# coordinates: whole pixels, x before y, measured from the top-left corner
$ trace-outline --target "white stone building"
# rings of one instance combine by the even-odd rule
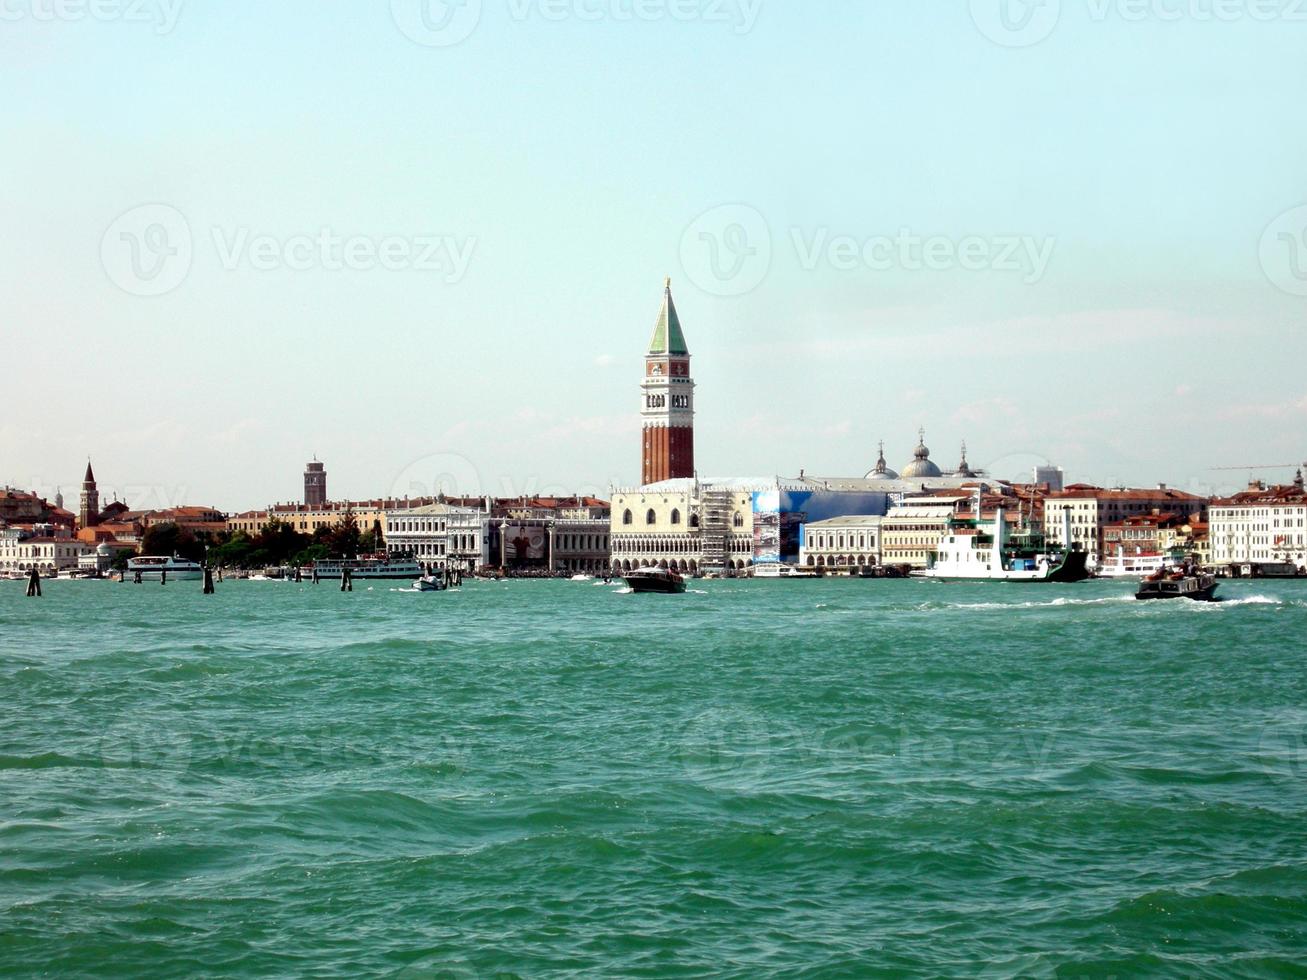
[[[0,532],[0,574],[9,573],[25,574],[34,568],[42,575],[52,575],[61,570],[77,568],[80,557],[91,552],[91,546],[73,538],[51,536],[48,529],[35,533],[16,528],[8,528]]]
[[[952,499],[933,496],[906,499],[888,513],[880,526],[881,563],[887,566],[908,566],[917,570],[928,567],[930,554],[936,550],[960,504],[969,499],[965,495]]]
[[[449,565],[451,526],[456,515],[465,519],[477,519],[480,513],[477,509],[442,503],[418,507],[390,509],[385,512],[384,535],[387,553],[392,556],[410,557],[424,565],[443,569]]]
[[[876,567],[881,564],[881,526],[884,518],[880,516],[855,515],[835,518],[804,525],[799,561],[800,565],[821,569],[838,569],[852,571]]]
[[[1307,570],[1307,495],[1300,470],[1295,484],[1268,488],[1260,485],[1227,498],[1214,501],[1209,509],[1209,525],[1211,560],[1216,565],[1247,564],[1290,564],[1301,570]]]
[[[1094,559],[1103,554],[1103,527],[1129,518],[1143,515],[1173,513],[1186,518],[1205,515],[1207,501],[1199,496],[1162,485],[1154,489],[1115,488],[1109,489],[1081,484],[1074,484],[1059,492],[1049,494],[1044,503],[1044,521],[1050,544],[1063,545],[1064,512],[1070,519],[1072,543],[1078,543]]]
[[[754,551],[753,494],[776,487],[776,480],[757,479],[700,481],[693,479],[674,479],[638,488],[613,491],[611,519],[611,569],[618,573],[642,567],[658,566],[694,575],[706,570],[737,572],[752,565]]]

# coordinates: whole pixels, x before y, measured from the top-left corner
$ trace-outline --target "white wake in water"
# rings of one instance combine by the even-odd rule
[[[1061,597],[1046,601],[961,603],[948,604],[945,608],[954,609],[987,610],[992,609],[1018,609],[1049,608],[1071,606],[1092,606],[1097,605],[1135,602],[1133,596],[1113,596],[1088,599]]]

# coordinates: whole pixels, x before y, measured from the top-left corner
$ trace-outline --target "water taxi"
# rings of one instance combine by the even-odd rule
[[[1217,601],[1214,594],[1217,587],[1217,580],[1215,576],[1200,569],[1191,562],[1168,570],[1160,570],[1143,579],[1135,596],[1136,600],[1188,599],[1196,601]]]
[[[685,579],[678,572],[659,568],[644,568],[624,574],[623,578],[633,593],[645,593],[678,594],[686,591]]]

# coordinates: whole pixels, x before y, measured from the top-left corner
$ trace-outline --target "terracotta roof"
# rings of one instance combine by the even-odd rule
[[[1155,527],[1170,526],[1187,523],[1184,516],[1169,512],[1164,514],[1137,515],[1128,517],[1122,520],[1104,525],[1105,528],[1141,527]]]
[[[1213,503],[1218,506],[1245,506],[1255,504],[1283,504],[1298,505],[1307,504],[1307,491],[1294,485],[1288,485],[1254,490],[1246,490],[1227,498],[1216,499]]]
[[[1159,500],[1192,501],[1200,501],[1205,499],[1198,495],[1170,488],[1145,489],[1131,488],[1108,489],[1079,485],[1074,485],[1063,490],[1048,494],[1048,499],[1054,500],[1065,499],[1099,499],[1153,501]]]

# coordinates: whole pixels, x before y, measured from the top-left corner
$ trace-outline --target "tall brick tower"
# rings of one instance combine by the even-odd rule
[[[99,524],[99,501],[97,484],[89,458],[85,473],[80,496],[79,523],[79,528],[87,528]]]
[[[646,485],[670,479],[689,478],[695,476],[694,453],[694,383],[690,375],[690,356],[672,296],[670,277],[665,284],[664,301],[645,360],[645,376],[642,385],[642,484]]]
[[[327,500],[326,477],[324,464],[314,458],[313,462],[307,463],[304,475],[304,504],[309,507],[326,505]]]

